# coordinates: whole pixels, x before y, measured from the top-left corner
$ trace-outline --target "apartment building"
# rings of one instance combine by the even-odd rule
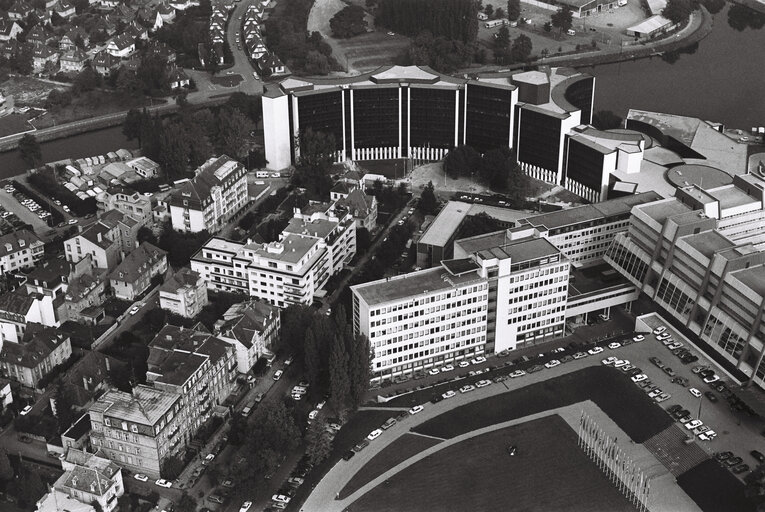
[[[100,217],[98,221],[64,243],[66,260],[72,262],[78,262],[88,254],[92,255],[94,267],[105,269],[113,269],[121,261],[123,256],[137,247],[137,232],[143,224],[117,210],[110,210]]]
[[[236,351],[237,369],[239,373],[245,374],[249,372],[260,357],[267,357],[272,355],[271,348],[279,336],[281,324],[279,309],[264,302],[255,300],[232,305],[224,314],[223,318],[215,324],[215,333],[218,338],[234,346]]]
[[[145,224],[151,222],[152,218],[152,209],[156,205],[156,201],[151,194],[142,194],[128,187],[122,186],[112,186],[107,188],[98,204],[100,209],[105,212],[116,210],[135,219]]]
[[[230,219],[248,203],[247,171],[240,163],[223,154],[223,156],[210,158],[196,170],[194,178],[176,182],[176,187],[169,197],[168,203],[172,227],[177,231],[194,233],[206,230],[211,233],[216,233],[226,225]]]
[[[23,229],[6,234],[0,237],[0,276],[23,268],[31,268],[42,259],[44,252],[44,243],[38,238],[36,234],[25,229]]]
[[[28,294],[19,289],[12,292],[8,292],[0,296],[0,343],[7,342],[19,343],[24,337],[29,326],[42,326],[55,327],[60,323],[56,316],[53,303],[53,299],[49,296],[36,293]]]
[[[145,474],[152,478],[159,478],[162,463],[168,456],[180,454],[185,444],[189,442],[193,434],[188,412],[182,409],[182,395],[145,385],[138,385],[129,393],[114,389],[107,391],[89,408],[91,426],[90,439],[93,449],[102,451],[104,456],[131,472]]]
[[[247,293],[251,296],[279,307],[286,307],[292,304],[311,304],[314,296],[323,294],[322,289],[331,275],[340,271],[353,257],[356,251],[355,220],[349,211],[333,212],[330,203],[326,210],[322,204],[312,204],[306,209],[296,211],[295,216],[281,234],[279,242],[242,244],[215,237],[211,238],[191,260],[191,268],[200,274],[207,283],[209,289]]]
[[[516,227],[533,227],[539,236],[546,238],[561,251],[575,267],[586,267],[601,262],[604,255],[617,233],[626,231],[629,225],[630,213],[634,206],[660,200],[661,196],[655,192],[647,192],[613,199],[590,205],[586,205],[533,216],[516,220]],[[460,257],[455,252],[455,257]]]
[[[207,286],[199,273],[184,267],[175,273],[162,284],[159,290],[159,303],[161,308],[172,313],[188,318],[192,318],[199,314],[204,306],[208,304]]]
[[[167,270],[167,252],[148,242],[143,242],[140,246],[130,252],[109,276],[109,282],[116,298],[132,301],[150,287],[152,278],[158,275],[163,275]]]
[[[57,333],[55,329],[45,328],[40,328],[28,333],[26,337],[18,342],[4,342],[0,350],[0,373],[4,377],[15,381],[28,388],[36,388],[40,380],[47,375],[52,369],[68,360],[72,353],[70,337]]]
[[[64,472],[56,481],[48,494],[39,501],[43,504],[38,510],[60,511],[65,510],[79,510],[80,507],[72,508],[64,506],[65,501],[55,493],[60,493],[66,497],[77,501],[82,507],[97,503],[102,512],[111,512],[117,508],[118,498],[124,494],[124,486],[121,468],[111,460],[77,449],[69,449],[66,455],[66,459],[61,462]]]
[[[695,186],[678,189],[675,198],[656,201],[633,208],[628,231],[617,235],[604,259],[700,339],[699,346],[737,378],[765,388],[765,323],[762,318],[765,307],[765,251],[762,244],[765,239],[765,206],[763,202],[765,179],[753,174],[734,176],[733,184],[705,190]]]
[[[565,256],[547,240],[530,236],[529,230],[512,239],[503,238],[499,243],[493,238],[475,237],[461,241],[470,253],[469,257],[442,261],[440,266],[352,287],[354,332],[368,336],[374,355],[372,359],[373,381],[384,379],[484,353],[492,353],[542,342],[562,335],[564,329],[569,263]]]

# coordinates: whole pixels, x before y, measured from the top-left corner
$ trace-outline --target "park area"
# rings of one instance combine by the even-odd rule
[[[355,502],[352,508],[356,511],[379,512],[406,510],[431,511],[495,510],[594,510],[622,511],[635,510],[598,468],[591,462],[577,445],[576,433],[558,416],[551,416],[477,436],[445,448],[406,468]],[[509,455],[507,447],[513,444],[518,448],[514,456]]]

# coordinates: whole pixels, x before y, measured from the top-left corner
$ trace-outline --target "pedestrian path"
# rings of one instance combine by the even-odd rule
[[[686,435],[677,425],[673,424],[643,443],[665,467],[676,477],[677,477],[709,458],[705,451],[695,443],[685,444]]]
[[[444,441],[446,439],[439,437],[430,435],[418,432],[412,431],[408,433],[410,434],[419,436],[436,440],[440,441]]]

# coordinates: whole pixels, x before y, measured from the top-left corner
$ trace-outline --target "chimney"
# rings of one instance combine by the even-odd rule
[[[97,238],[98,242],[102,242],[102,233],[100,232],[97,233]]]

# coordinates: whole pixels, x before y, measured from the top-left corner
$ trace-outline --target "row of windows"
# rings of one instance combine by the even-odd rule
[[[565,293],[567,288],[566,286],[560,286],[556,287],[540,290],[535,292],[522,295],[515,295],[509,300],[508,304],[513,304],[517,303],[524,302],[549,295],[561,293]]]
[[[430,328],[405,334],[403,339],[408,339],[417,337],[430,335],[464,326],[482,322],[485,322],[486,316],[468,318],[447,324],[431,327]],[[396,326],[386,329],[382,329],[378,331],[372,331],[370,337],[373,338],[384,336],[418,327],[421,326],[418,324],[406,324],[408,325]]]
[[[396,315],[378,320],[373,320],[369,326],[373,328],[379,326],[407,320],[419,317],[426,317],[425,319],[417,323],[417,325],[425,325],[442,321],[472,313],[485,310],[486,306],[485,304],[475,307],[457,311],[450,312],[443,315],[435,315],[439,312],[454,309],[454,305],[440,305],[423,310],[419,310],[404,314]],[[461,307],[476,303],[480,300],[482,302],[486,301],[486,296],[476,297],[462,301],[458,301],[457,307]]]
[[[425,357],[432,356],[436,354],[453,351],[457,348],[470,345],[480,344],[485,342],[485,336],[482,335],[475,338],[472,342],[468,340],[462,340],[450,345],[445,345],[433,346],[424,350],[409,354],[405,354],[387,359],[383,360],[375,360],[375,368],[377,369],[385,367],[393,364],[397,364],[409,361],[419,360]]]
[[[430,336],[417,342],[421,346],[434,345],[446,342],[461,336],[459,333],[453,332],[438,336]],[[372,342],[372,347],[379,348],[394,345],[403,341],[407,341],[414,338],[416,336],[409,334],[391,338],[387,340]],[[486,325],[478,325],[470,330],[463,331],[466,332],[470,331],[481,332],[486,330]]]
[[[405,303],[401,303],[370,310],[370,316],[374,316],[392,312],[401,311],[427,304],[447,300],[464,295],[479,291],[486,290],[486,283],[478,285],[455,289],[447,292],[418,299]]]

